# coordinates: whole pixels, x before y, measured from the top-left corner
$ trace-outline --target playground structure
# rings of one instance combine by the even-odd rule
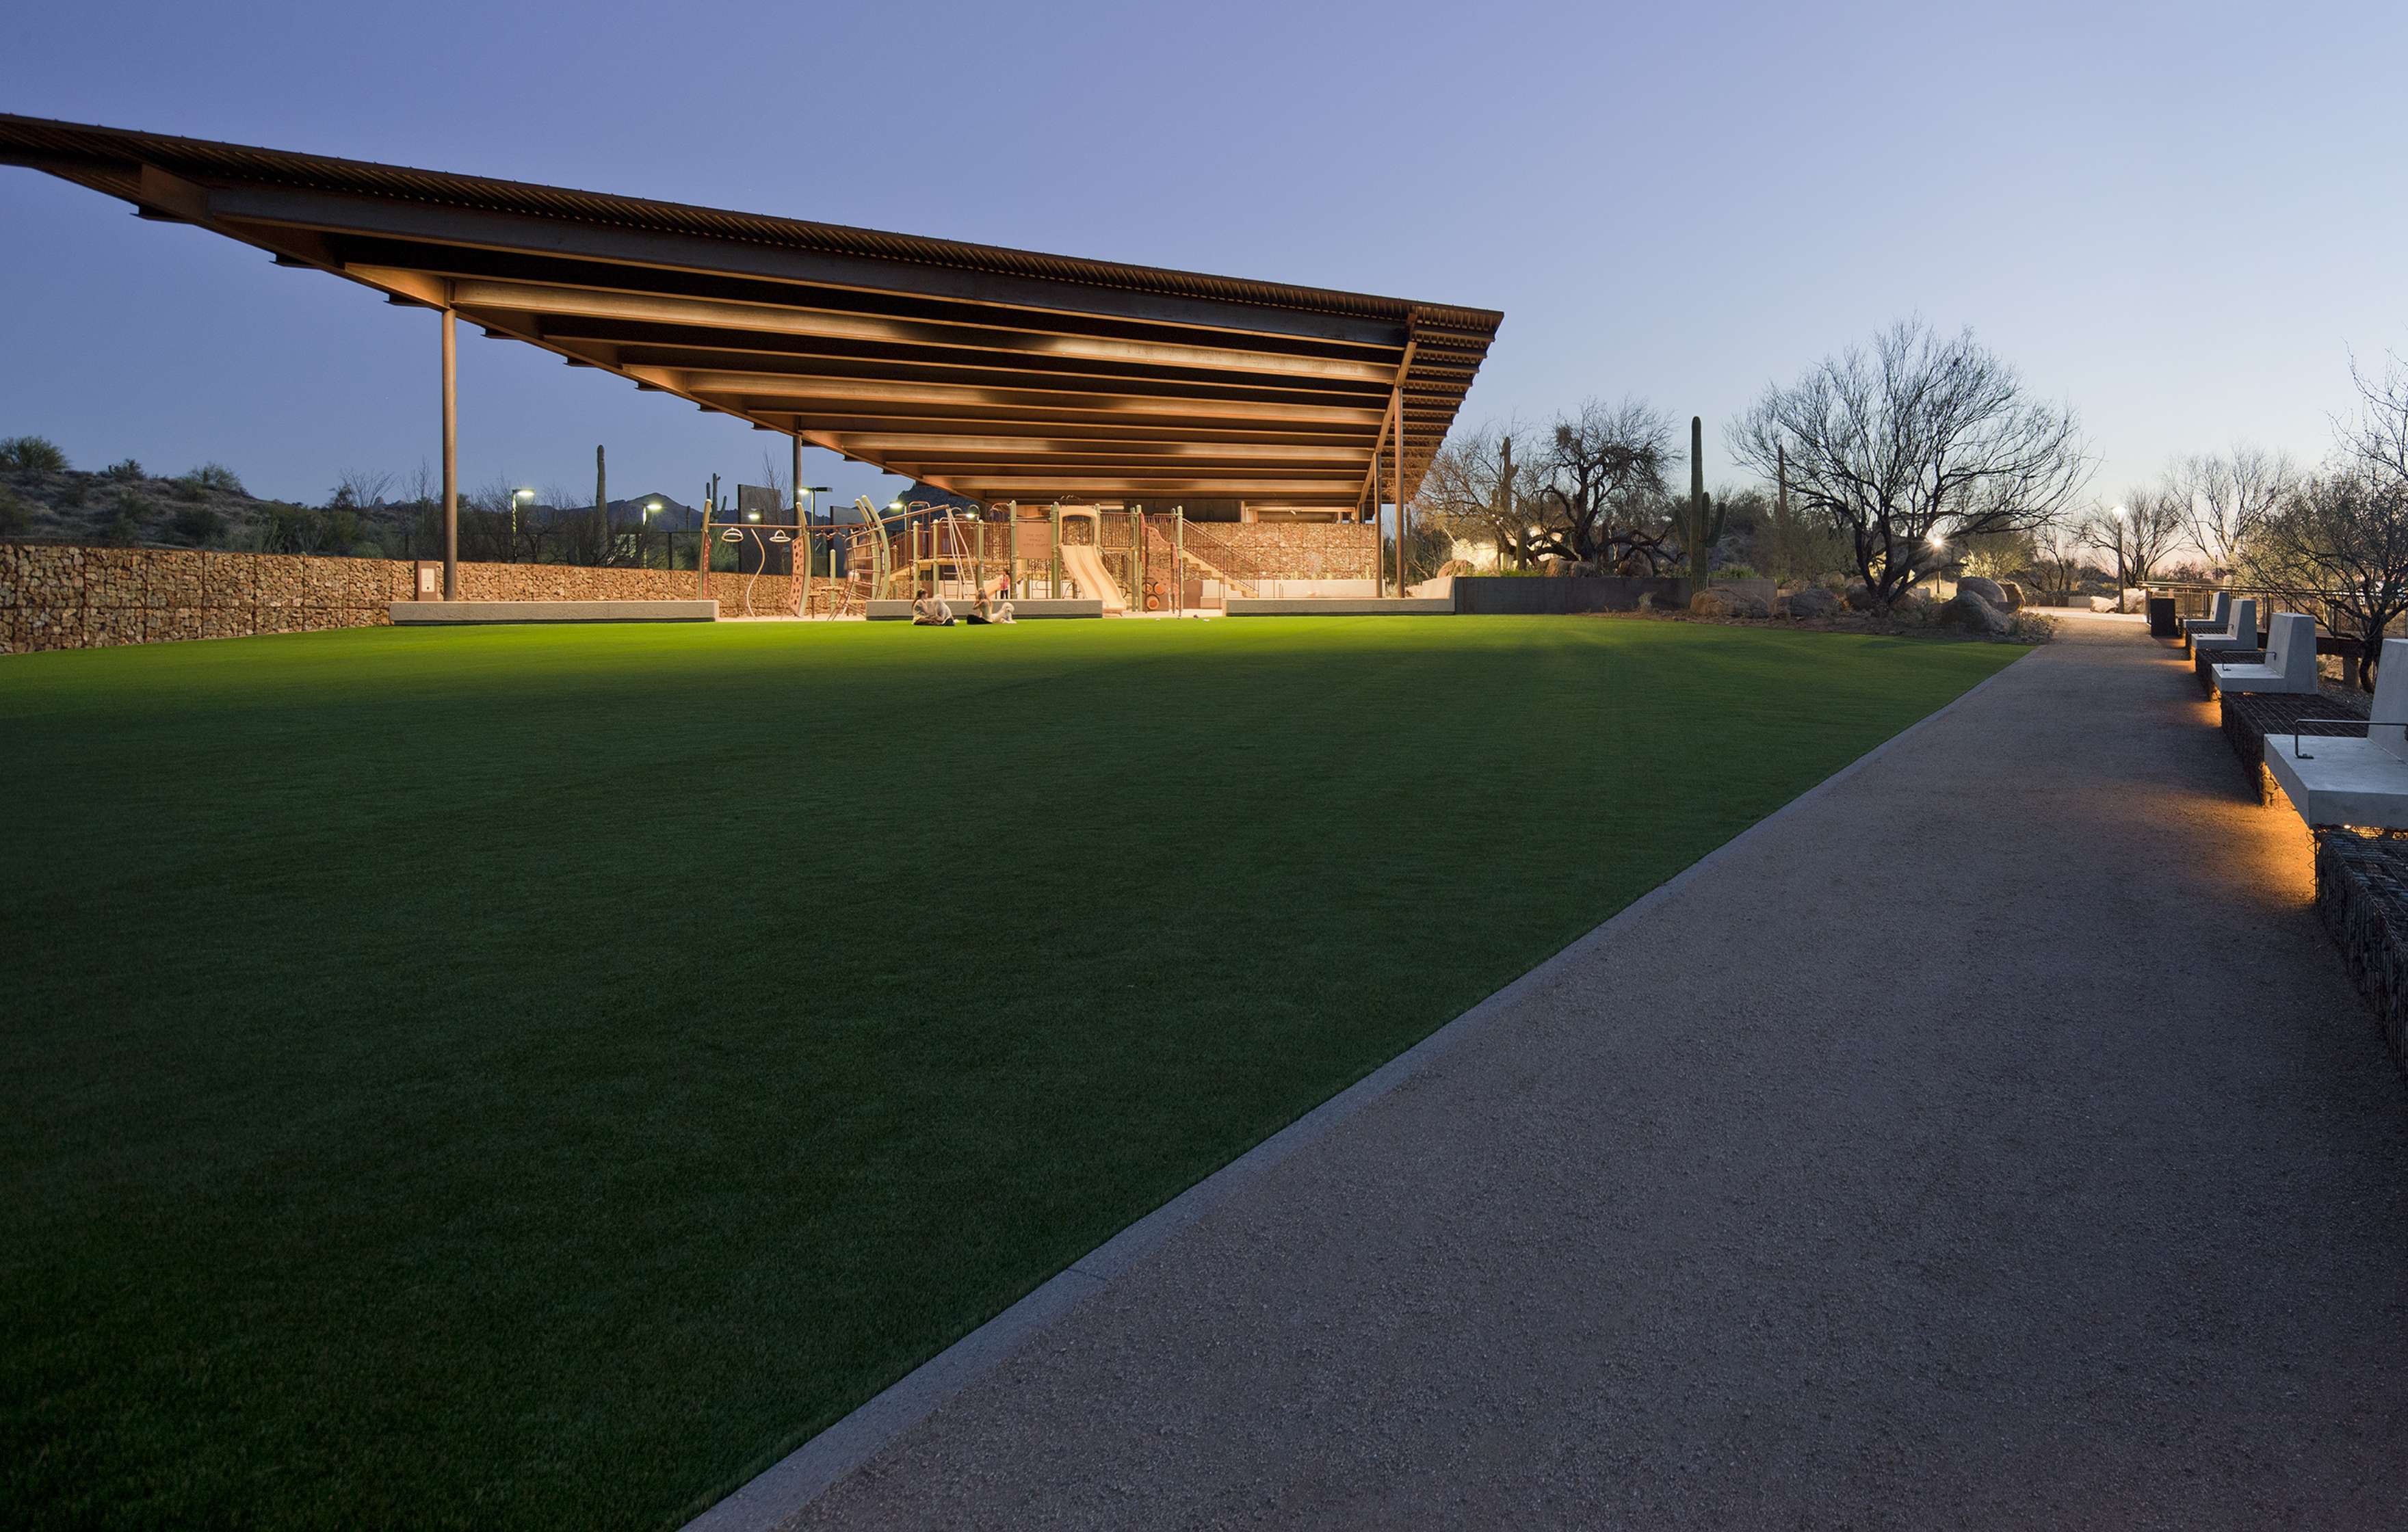
[[[1265,578],[1251,557],[1184,516],[1183,507],[1151,514],[1141,508],[1057,504],[1039,508],[1006,502],[993,508],[916,502],[879,508],[867,496],[856,499],[853,521],[820,521],[800,513],[794,523],[713,523],[714,499],[705,499],[702,545],[752,543],[753,572],[745,588],[743,615],[756,616],[751,593],[774,547],[790,549],[796,576],[781,616],[830,618],[865,616],[871,601],[908,600],[924,592],[967,604],[1002,583],[1018,601],[1097,600],[1108,614],[1154,613],[1172,616],[1223,607],[1230,597],[1254,597]]]

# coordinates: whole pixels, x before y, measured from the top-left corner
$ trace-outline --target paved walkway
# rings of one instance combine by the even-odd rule
[[[2310,909],[2309,852],[2295,817],[2255,806],[2187,672],[2129,624],[2085,622],[1835,787],[1757,830],[1667,896],[1596,936],[1429,1067],[1175,1236],[803,1511],[798,1526],[1474,1525],[2400,1525],[2408,1512],[2408,1095]]]

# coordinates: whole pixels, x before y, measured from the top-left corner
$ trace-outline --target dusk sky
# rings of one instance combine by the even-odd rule
[[[2348,365],[2408,350],[2408,164],[2399,77],[2408,7],[2361,6],[175,6],[86,3],[15,12],[0,64],[0,109],[1111,259],[1501,308],[1505,325],[1462,419],[1538,421],[1587,396],[1642,396],[1672,417],[1706,416],[1710,481],[1733,479],[1719,432],[1764,386],[1910,312],[1976,335],[2083,418],[2108,498],[2180,453],[2249,440],[2317,459],[2350,396]],[[47,434],[86,468],[131,454],[157,472],[222,460],[259,494],[321,501],[347,467],[408,474],[437,454],[436,321],[328,276],[273,268],[265,254],[192,228],[136,222],[122,204],[28,170],[1,169],[0,435]],[[590,494],[594,445],[609,444],[614,492],[697,495],[708,474],[755,480],[768,437],[523,347],[463,334],[462,483],[510,480]],[[880,492],[877,476],[813,451],[806,473],[845,494]]]

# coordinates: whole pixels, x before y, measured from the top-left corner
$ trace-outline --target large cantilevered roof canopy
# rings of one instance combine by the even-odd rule
[[[1494,311],[1072,258],[635,198],[0,114],[0,157],[128,200],[143,217],[191,222],[272,252],[280,263],[325,270],[700,405],[980,501],[1241,499],[1258,508],[1347,511],[1414,491],[1488,349],[1502,316]]]

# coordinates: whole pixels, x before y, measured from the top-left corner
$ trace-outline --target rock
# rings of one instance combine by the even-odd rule
[[[2005,598],[2005,607],[2009,611],[2019,610],[2026,605],[2027,598],[2021,587],[2017,582],[2010,580],[1998,582]]]
[[[2009,604],[2000,583],[1981,577],[1967,577],[1957,581],[1957,594],[1971,594],[1995,609],[2005,611]]]
[[[2117,597],[2094,595],[2087,598],[2088,608],[2091,611],[2098,613],[2111,613],[2116,611],[2119,604]]]
[[[1781,598],[1782,614],[1797,620],[1817,620],[1834,617],[1843,609],[1840,598],[1828,591],[1818,587],[1807,587]]]
[[[1849,609],[1860,612],[1869,612],[1874,609],[1876,604],[1870,588],[1865,580],[1859,578],[1848,581],[1843,600]]]
[[[1961,629],[1971,634],[1994,636],[2006,634],[2010,625],[2004,612],[1970,592],[1961,591],[1939,608],[1934,620],[1939,626]]]
[[[1692,614],[1712,618],[1767,618],[1770,614],[1769,605],[1759,597],[1726,587],[1710,587],[1693,596],[1689,609]]]

